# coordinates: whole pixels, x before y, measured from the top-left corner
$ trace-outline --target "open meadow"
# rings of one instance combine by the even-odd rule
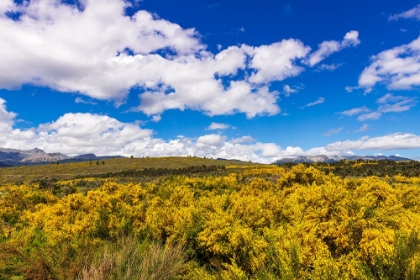
[[[420,279],[420,170],[418,162],[341,162],[337,164],[262,165],[233,161],[226,161],[188,157],[180,158],[113,159],[97,162],[54,164],[0,169],[0,279]]]

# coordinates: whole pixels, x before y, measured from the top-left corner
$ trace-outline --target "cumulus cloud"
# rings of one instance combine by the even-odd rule
[[[14,128],[16,115],[15,113],[7,111],[5,101],[0,98],[0,134],[9,136],[0,138],[0,147],[22,149],[40,148],[48,152],[59,152],[69,155],[75,155],[89,153],[93,153],[97,155],[117,155],[128,156],[133,155],[137,157],[148,156],[154,157],[159,156],[183,156],[192,155],[203,157],[224,158],[269,163],[281,158],[305,155],[317,155],[321,154],[330,155],[348,154],[350,150],[375,150],[380,151],[402,149],[415,149],[420,148],[420,136],[407,133],[397,133],[373,138],[363,137],[358,140],[352,141],[335,142],[322,147],[315,147],[308,150],[290,146],[283,148],[274,143],[265,143],[257,142],[250,136],[243,136],[239,138],[229,139],[225,135],[213,134],[203,135],[195,139],[181,136],[174,139],[165,140],[153,137],[153,131],[141,128],[138,122],[125,123],[108,116],[85,113],[68,113],[51,122],[23,130]]]
[[[228,124],[212,122],[207,129],[208,130],[221,130],[229,128],[231,126]]]
[[[211,116],[228,114],[243,113],[250,118],[260,115],[273,115],[281,112],[278,104],[279,92],[269,90],[270,83],[299,75],[306,68],[302,62],[307,60],[310,48],[297,39],[289,39],[262,46],[232,46],[213,54],[200,42],[200,34],[193,28],[187,29],[142,10],[131,16],[124,14],[129,2],[121,0],[84,0],[82,8],[53,0],[39,1],[28,1],[19,6],[11,0],[3,0],[0,7],[0,39],[2,46],[0,53],[0,67],[7,70],[0,75],[0,88],[11,89],[19,88],[24,84],[49,87],[62,92],[75,92],[95,99],[115,101],[117,105],[126,101],[130,88],[137,88],[145,93],[140,94],[140,105],[133,109],[154,117],[169,109],[183,110],[188,109],[201,111]],[[341,47],[354,44],[356,38],[353,31],[346,34],[345,39],[340,43]],[[18,19],[12,19],[6,15],[15,12],[20,15]],[[238,74],[239,70],[245,70],[247,74],[243,77]]]
[[[384,83],[389,89],[404,90],[409,90],[420,85],[420,37],[410,43],[405,45],[398,46],[388,50],[383,51],[378,54],[371,57],[371,64],[362,71],[358,83],[360,88],[364,88],[369,91],[378,83]]]
[[[393,15],[389,17],[389,19],[390,21],[394,20],[403,19],[408,19],[412,18],[415,19],[420,20],[420,5],[417,6],[409,10],[402,12],[403,13]]]
[[[252,137],[248,135],[249,136],[243,136],[239,138],[236,138],[229,141],[234,144],[243,143],[251,143],[255,141],[256,140],[252,138]]]
[[[70,113],[60,116],[57,120],[24,130],[14,129],[16,114],[7,110],[5,101],[0,98],[0,134],[9,136],[0,138],[0,147],[22,149],[40,148],[48,152],[59,152],[69,155],[92,153],[99,155],[119,155],[128,156],[133,155],[137,157],[148,156],[181,156],[194,155],[202,157],[227,158],[256,161],[269,163],[275,161],[276,151],[283,153],[283,149],[272,143],[258,143],[250,144],[255,141],[249,136],[245,136],[229,141],[226,136],[215,134],[207,134],[194,139],[180,136],[175,139],[165,140],[153,137],[153,131],[141,128],[138,123],[124,123],[108,116],[85,113]]]
[[[323,134],[325,136],[330,136],[336,134],[337,134],[344,128],[342,127],[338,127],[340,128],[332,129],[331,129]]]
[[[267,83],[271,81],[280,81],[290,77],[299,75],[304,69],[303,67],[299,66],[294,62],[298,59],[304,58],[310,52],[310,48],[304,45],[299,40],[289,39],[279,42],[254,48],[252,61],[251,62],[250,67],[257,70],[257,72],[252,74],[249,81],[253,83]]]
[[[183,29],[178,25],[154,17],[146,11],[140,11],[131,17],[124,16],[124,10],[128,4],[119,0],[84,0],[84,9],[80,10],[75,6],[68,5],[54,1],[31,1],[21,5],[14,4],[7,10],[21,13],[20,19],[16,21],[9,18],[3,14],[0,18],[0,39],[2,43],[2,55],[0,55],[0,63],[3,69],[8,69],[7,73],[1,74],[0,85],[4,88],[14,88],[26,83],[51,87],[60,91],[75,91],[100,99],[122,99],[127,94],[127,90],[139,82],[126,75],[134,67],[140,65],[127,64],[124,53],[128,49],[139,55],[139,59],[145,54],[165,49],[170,49],[177,53],[186,54],[204,48],[196,38],[197,34],[194,29]]]
[[[306,107],[309,107],[324,103],[325,99],[326,98],[321,97],[319,98],[315,101],[307,104],[301,107],[302,109]]]
[[[341,42],[332,40],[333,41],[325,41],[318,45],[318,50],[312,53],[309,57],[308,62],[307,62],[309,66],[313,66],[317,64],[333,53],[341,50],[344,48],[357,46],[361,42],[358,38],[359,34],[358,31],[353,30],[345,34],[344,38]]]

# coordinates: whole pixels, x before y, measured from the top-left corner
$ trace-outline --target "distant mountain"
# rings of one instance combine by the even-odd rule
[[[42,150],[37,148],[30,150],[26,150],[8,149],[0,148],[0,161],[8,165],[21,165],[39,163],[46,163],[54,161],[58,161],[70,158],[64,154],[58,153],[47,153]]]
[[[91,154],[86,154],[80,155],[73,157],[73,159],[78,160],[93,160],[97,159],[97,156],[95,154],[89,153]]]
[[[351,156],[334,156],[318,155],[316,156],[301,156],[294,158],[284,158],[276,161],[272,164],[298,163],[306,163],[304,162],[313,163],[331,163],[336,162],[342,160],[366,160],[364,161],[373,160],[381,160],[404,161],[411,161],[411,159],[397,156],[355,156],[357,155]]]
[[[24,150],[10,149],[0,148],[0,167],[23,165],[44,164],[52,162],[71,162],[75,161],[98,160],[102,160],[112,158],[121,158],[121,156],[102,156],[98,157],[93,154],[87,154],[70,157],[66,155],[59,153],[47,153],[42,150],[37,148],[30,150]]]

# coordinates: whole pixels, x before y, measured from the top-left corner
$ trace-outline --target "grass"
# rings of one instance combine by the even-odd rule
[[[143,280],[173,279],[186,271],[186,263],[183,254],[183,248],[179,246],[174,246],[169,244],[165,246],[155,243],[149,244],[144,247],[134,236],[123,237],[120,246],[110,245],[106,246],[93,264],[83,269],[80,274],[79,280],[106,280],[110,279],[121,280],[132,280],[130,279]]]
[[[219,165],[230,166],[244,166],[257,165],[253,163],[228,160],[218,160],[194,157],[160,157],[158,158],[119,158],[106,160],[65,163],[53,163],[41,165],[24,166],[0,168],[0,183],[36,180],[42,179],[46,177],[53,177],[59,179],[70,179],[76,176],[83,177],[83,176],[104,174],[114,172],[119,172],[133,170],[142,170],[146,168],[162,168],[173,169],[204,165],[211,166]]]

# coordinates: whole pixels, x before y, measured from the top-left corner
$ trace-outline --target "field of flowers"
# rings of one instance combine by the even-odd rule
[[[192,169],[185,174],[166,172],[153,176],[99,176],[56,180],[8,182],[0,185],[0,279],[420,279],[420,176],[368,176],[340,177],[316,167],[301,165],[287,167],[254,165],[230,167],[214,167],[208,172]]]

